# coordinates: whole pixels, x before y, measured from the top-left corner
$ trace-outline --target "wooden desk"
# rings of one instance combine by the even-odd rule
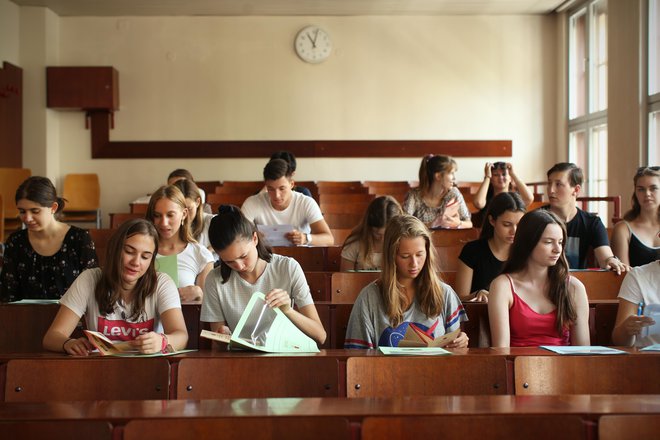
[[[31,353],[43,351],[42,344],[42,340],[46,332],[50,326],[59,308],[59,304],[0,304],[0,353]]]
[[[460,438],[471,439],[506,440],[517,439],[552,440],[560,439],[567,440],[585,440],[592,437],[586,436],[582,418],[576,415],[503,415],[476,415],[397,416],[377,417],[367,417],[362,424],[361,440],[378,440],[388,438],[396,439],[413,438],[427,439],[440,437],[441,433],[460,433]]]
[[[521,395],[534,394],[581,394],[585,393],[598,394],[640,394],[644,393],[653,394],[660,393],[660,354],[649,352],[635,355],[579,356],[517,356],[514,362],[515,380],[515,394]]]
[[[123,440],[140,440],[149,439],[174,440],[192,438],[199,440],[214,440],[220,438],[224,440],[261,439],[314,440],[351,440],[351,430],[347,419],[334,417],[303,417],[283,418],[267,417],[236,418],[232,417],[196,419],[189,418],[151,419],[134,420],[129,422],[123,430]]]
[[[98,357],[90,358],[78,358],[62,356],[58,359],[12,359],[6,365],[6,382],[4,390],[4,401],[23,402],[61,400],[164,399],[168,398],[170,370],[167,358],[141,358],[123,359],[119,358],[103,359]]]
[[[378,399],[362,398],[260,398],[238,399],[195,400],[87,401],[20,403],[0,402],[0,420],[104,420],[114,424],[126,424],[129,420],[149,418],[164,419],[170,418],[255,417],[344,417],[357,422],[368,416],[471,415],[506,414],[510,415],[565,414],[578,415],[590,420],[596,420],[603,415],[620,414],[660,414],[660,395],[585,395],[539,396],[486,395],[482,396],[461,396],[403,397]]]

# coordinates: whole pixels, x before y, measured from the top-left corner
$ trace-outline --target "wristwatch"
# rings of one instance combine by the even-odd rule
[[[307,243],[305,244],[310,245],[312,242],[312,235],[311,233],[307,233],[306,235]]]

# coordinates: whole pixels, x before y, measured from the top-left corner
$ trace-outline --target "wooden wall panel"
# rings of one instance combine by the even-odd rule
[[[17,168],[22,168],[22,103],[23,99],[22,86],[22,69],[5,61],[0,71],[0,167]]]

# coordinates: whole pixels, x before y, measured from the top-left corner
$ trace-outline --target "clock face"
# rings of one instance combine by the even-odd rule
[[[325,60],[331,54],[332,44],[329,36],[327,32],[317,26],[308,26],[299,31],[295,39],[294,45],[296,52],[301,59],[309,63],[319,63]]]

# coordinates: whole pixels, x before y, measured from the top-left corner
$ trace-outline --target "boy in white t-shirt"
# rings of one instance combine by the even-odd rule
[[[246,218],[258,225],[292,225],[295,229],[285,236],[295,245],[307,245],[328,246],[334,244],[334,238],[315,200],[302,194],[292,191],[294,183],[288,162],[281,159],[273,159],[265,167],[263,173],[267,191],[249,197],[244,203],[241,209]]]

